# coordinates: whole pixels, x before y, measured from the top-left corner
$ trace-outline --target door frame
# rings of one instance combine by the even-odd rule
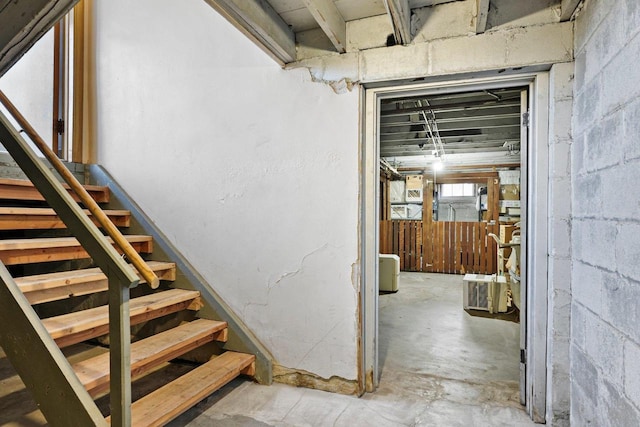
[[[521,143],[521,189],[523,236],[522,243],[522,255],[523,261],[521,271],[526,290],[522,293],[524,302],[523,326],[526,348],[521,357],[527,361],[526,378],[526,406],[528,414],[537,422],[544,422],[546,415],[546,389],[547,377],[546,366],[548,313],[547,308],[548,201],[549,163],[548,137],[549,107],[549,75],[547,71],[505,75],[494,73],[485,76],[443,79],[438,81],[403,84],[389,82],[387,86],[377,83],[369,87],[361,87],[360,99],[361,103],[360,202],[360,252],[361,266],[360,319],[361,323],[360,346],[360,377],[363,381],[364,390],[371,392],[377,388],[379,379],[378,352],[378,299],[379,199],[377,195],[379,183],[379,146],[378,123],[380,101],[386,98],[415,95],[527,86],[529,90],[529,119],[528,140]]]

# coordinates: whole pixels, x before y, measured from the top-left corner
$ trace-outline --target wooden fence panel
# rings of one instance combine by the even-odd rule
[[[499,227],[485,222],[435,222],[425,225],[422,221],[412,220],[389,220],[380,222],[380,253],[389,253],[398,255],[400,259],[400,267],[402,271],[418,271],[461,274],[469,273],[488,274],[496,273],[497,248],[493,239],[488,237],[488,233],[496,233]]]

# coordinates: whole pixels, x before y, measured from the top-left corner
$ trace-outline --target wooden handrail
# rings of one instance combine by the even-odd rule
[[[0,89],[0,101],[46,158],[54,168],[70,187],[78,196],[80,200],[122,251],[133,265],[152,288],[155,289],[159,286],[159,279],[142,258],[128,242],[95,201],[56,155],[48,146],[26,119]]]

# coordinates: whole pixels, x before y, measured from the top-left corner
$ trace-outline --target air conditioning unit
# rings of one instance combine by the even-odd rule
[[[479,310],[487,311],[493,313],[498,313],[507,304],[501,304],[501,299],[506,297],[504,294],[506,290],[506,280],[504,276],[474,274],[466,274],[463,279],[463,303],[464,309]]]

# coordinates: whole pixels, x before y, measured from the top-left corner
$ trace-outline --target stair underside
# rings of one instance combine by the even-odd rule
[[[64,347],[107,334],[109,330],[109,324],[108,305],[70,313],[45,319],[41,321],[59,347]],[[132,299],[129,304],[131,324],[133,325],[193,307],[200,308],[199,292],[176,289],[172,289]]]
[[[226,352],[221,355],[198,367],[170,383],[145,396],[132,404],[132,425],[157,426],[163,426],[227,383],[240,374],[255,375],[255,356],[241,353]],[[106,422],[111,422],[109,417]]]
[[[162,364],[178,357],[208,342],[214,341],[226,342],[227,336],[227,322],[222,322],[202,319],[198,319],[192,322],[185,323],[177,327],[131,344],[131,378],[135,379],[154,368]],[[73,368],[81,382],[93,397],[109,390],[109,352],[100,355],[73,365]]]
[[[98,268],[87,269],[50,273],[16,278],[15,281],[31,305],[64,299],[76,296],[88,295],[93,293],[106,291],[108,287],[108,281],[104,273]],[[175,263],[148,261],[147,265],[154,271],[160,280],[174,281],[176,277]],[[146,283],[140,275],[141,283]]]
[[[2,178],[0,181],[0,199],[4,199],[30,201],[44,201],[44,197],[29,180],[10,179]],[[109,188],[105,186],[84,185],[84,187],[94,200],[98,203],[108,203],[110,198]],[[74,199],[74,200],[79,201],[78,197],[69,188],[65,183],[63,185]]]
[[[62,237],[58,238],[11,239],[0,240],[0,260],[6,265],[37,263],[42,262],[71,260],[89,258],[89,256],[76,239],[72,237]],[[141,253],[151,253],[153,250],[152,236],[130,235],[123,236],[129,241],[134,249]],[[107,238],[108,241],[112,242],[111,238]]]
[[[66,228],[66,226],[53,209],[47,208],[2,207],[0,207],[0,230],[23,230],[46,229],[61,229]],[[130,212],[126,210],[104,210],[104,212],[117,227],[130,227]],[[97,221],[93,219],[89,210],[83,211],[91,218],[96,225],[99,225]]]

